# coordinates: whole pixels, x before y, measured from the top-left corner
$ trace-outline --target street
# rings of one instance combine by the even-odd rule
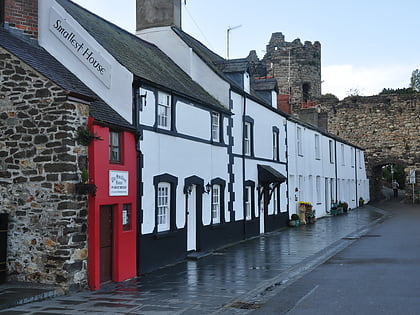
[[[377,206],[391,212],[391,217],[375,227],[348,247],[314,270],[279,292],[252,314],[381,314],[420,314],[420,308],[420,234],[420,209],[418,205],[405,205],[391,199]]]

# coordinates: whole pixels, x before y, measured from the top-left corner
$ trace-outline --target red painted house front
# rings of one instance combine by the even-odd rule
[[[96,196],[89,196],[88,221],[88,242],[89,246],[88,273],[89,286],[93,290],[99,289],[102,283],[111,282],[119,282],[136,276],[136,233],[137,157],[135,135],[130,132],[90,123],[90,130],[103,140],[95,140],[90,143],[88,153],[90,182],[97,186]]]

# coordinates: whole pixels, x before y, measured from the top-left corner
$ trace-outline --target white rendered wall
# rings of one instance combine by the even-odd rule
[[[153,177],[167,173],[178,178],[178,184],[176,192],[176,224],[177,228],[185,227],[186,210],[184,188],[184,179],[191,176],[198,176],[204,180],[204,185],[216,178],[220,178],[226,181],[225,194],[225,211],[224,216],[227,223],[230,218],[227,207],[229,194],[227,190],[228,178],[227,170],[228,156],[226,147],[218,146],[183,138],[178,136],[195,137],[202,140],[209,141],[211,134],[210,123],[211,119],[209,111],[178,101],[176,105],[176,128],[179,136],[157,133],[151,130],[143,130],[143,138],[140,142],[140,149],[144,157],[142,173],[143,181],[143,221],[142,230],[143,234],[151,233],[155,225],[155,188],[153,184]],[[148,103],[140,115],[140,120],[143,125],[153,127],[155,120],[155,104],[151,102],[153,93],[150,93],[150,104],[148,92]],[[211,221],[211,194],[203,193],[203,202],[202,221],[204,225],[209,225]],[[192,122],[195,128],[191,129]]]
[[[98,44],[94,38],[79,24],[54,0],[43,0],[39,2],[39,44],[44,48],[74,74],[93,91],[130,123],[132,122],[132,90],[133,74],[116,61],[114,57]],[[82,49],[78,51],[68,46],[69,41],[63,38],[58,37],[57,33],[53,33],[52,21],[49,18],[59,16],[61,23],[67,27],[71,28],[76,40],[84,45]],[[93,50],[98,59],[102,60],[107,65],[105,72],[110,77],[103,80],[89,68],[89,63],[83,62],[80,57],[86,47]]]
[[[190,76],[195,81],[199,84],[210,94],[217,99],[220,103],[228,108],[229,94],[230,85],[219,76],[200,58],[193,51],[185,42],[181,40],[177,34],[169,27],[160,27],[156,28],[147,29],[136,32],[136,35],[143,39],[156,45]]]

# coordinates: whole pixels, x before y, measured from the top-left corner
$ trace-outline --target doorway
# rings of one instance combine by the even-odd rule
[[[105,205],[100,207],[100,282],[103,283],[109,282],[113,280],[113,276],[112,272],[113,268],[113,217],[113,206]]]
[[[191,185],[191,191],[187,193],[186,197],[187,199],[186,205],[187,223],[187,251],[195,251],[197,248],[197,185]]]

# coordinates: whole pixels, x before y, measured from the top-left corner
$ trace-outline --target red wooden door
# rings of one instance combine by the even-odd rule
[[[108,205],[100,207],[100,282],[102,283],[112,281],[113,255],[113,226],[112,213],[113,207]]]

